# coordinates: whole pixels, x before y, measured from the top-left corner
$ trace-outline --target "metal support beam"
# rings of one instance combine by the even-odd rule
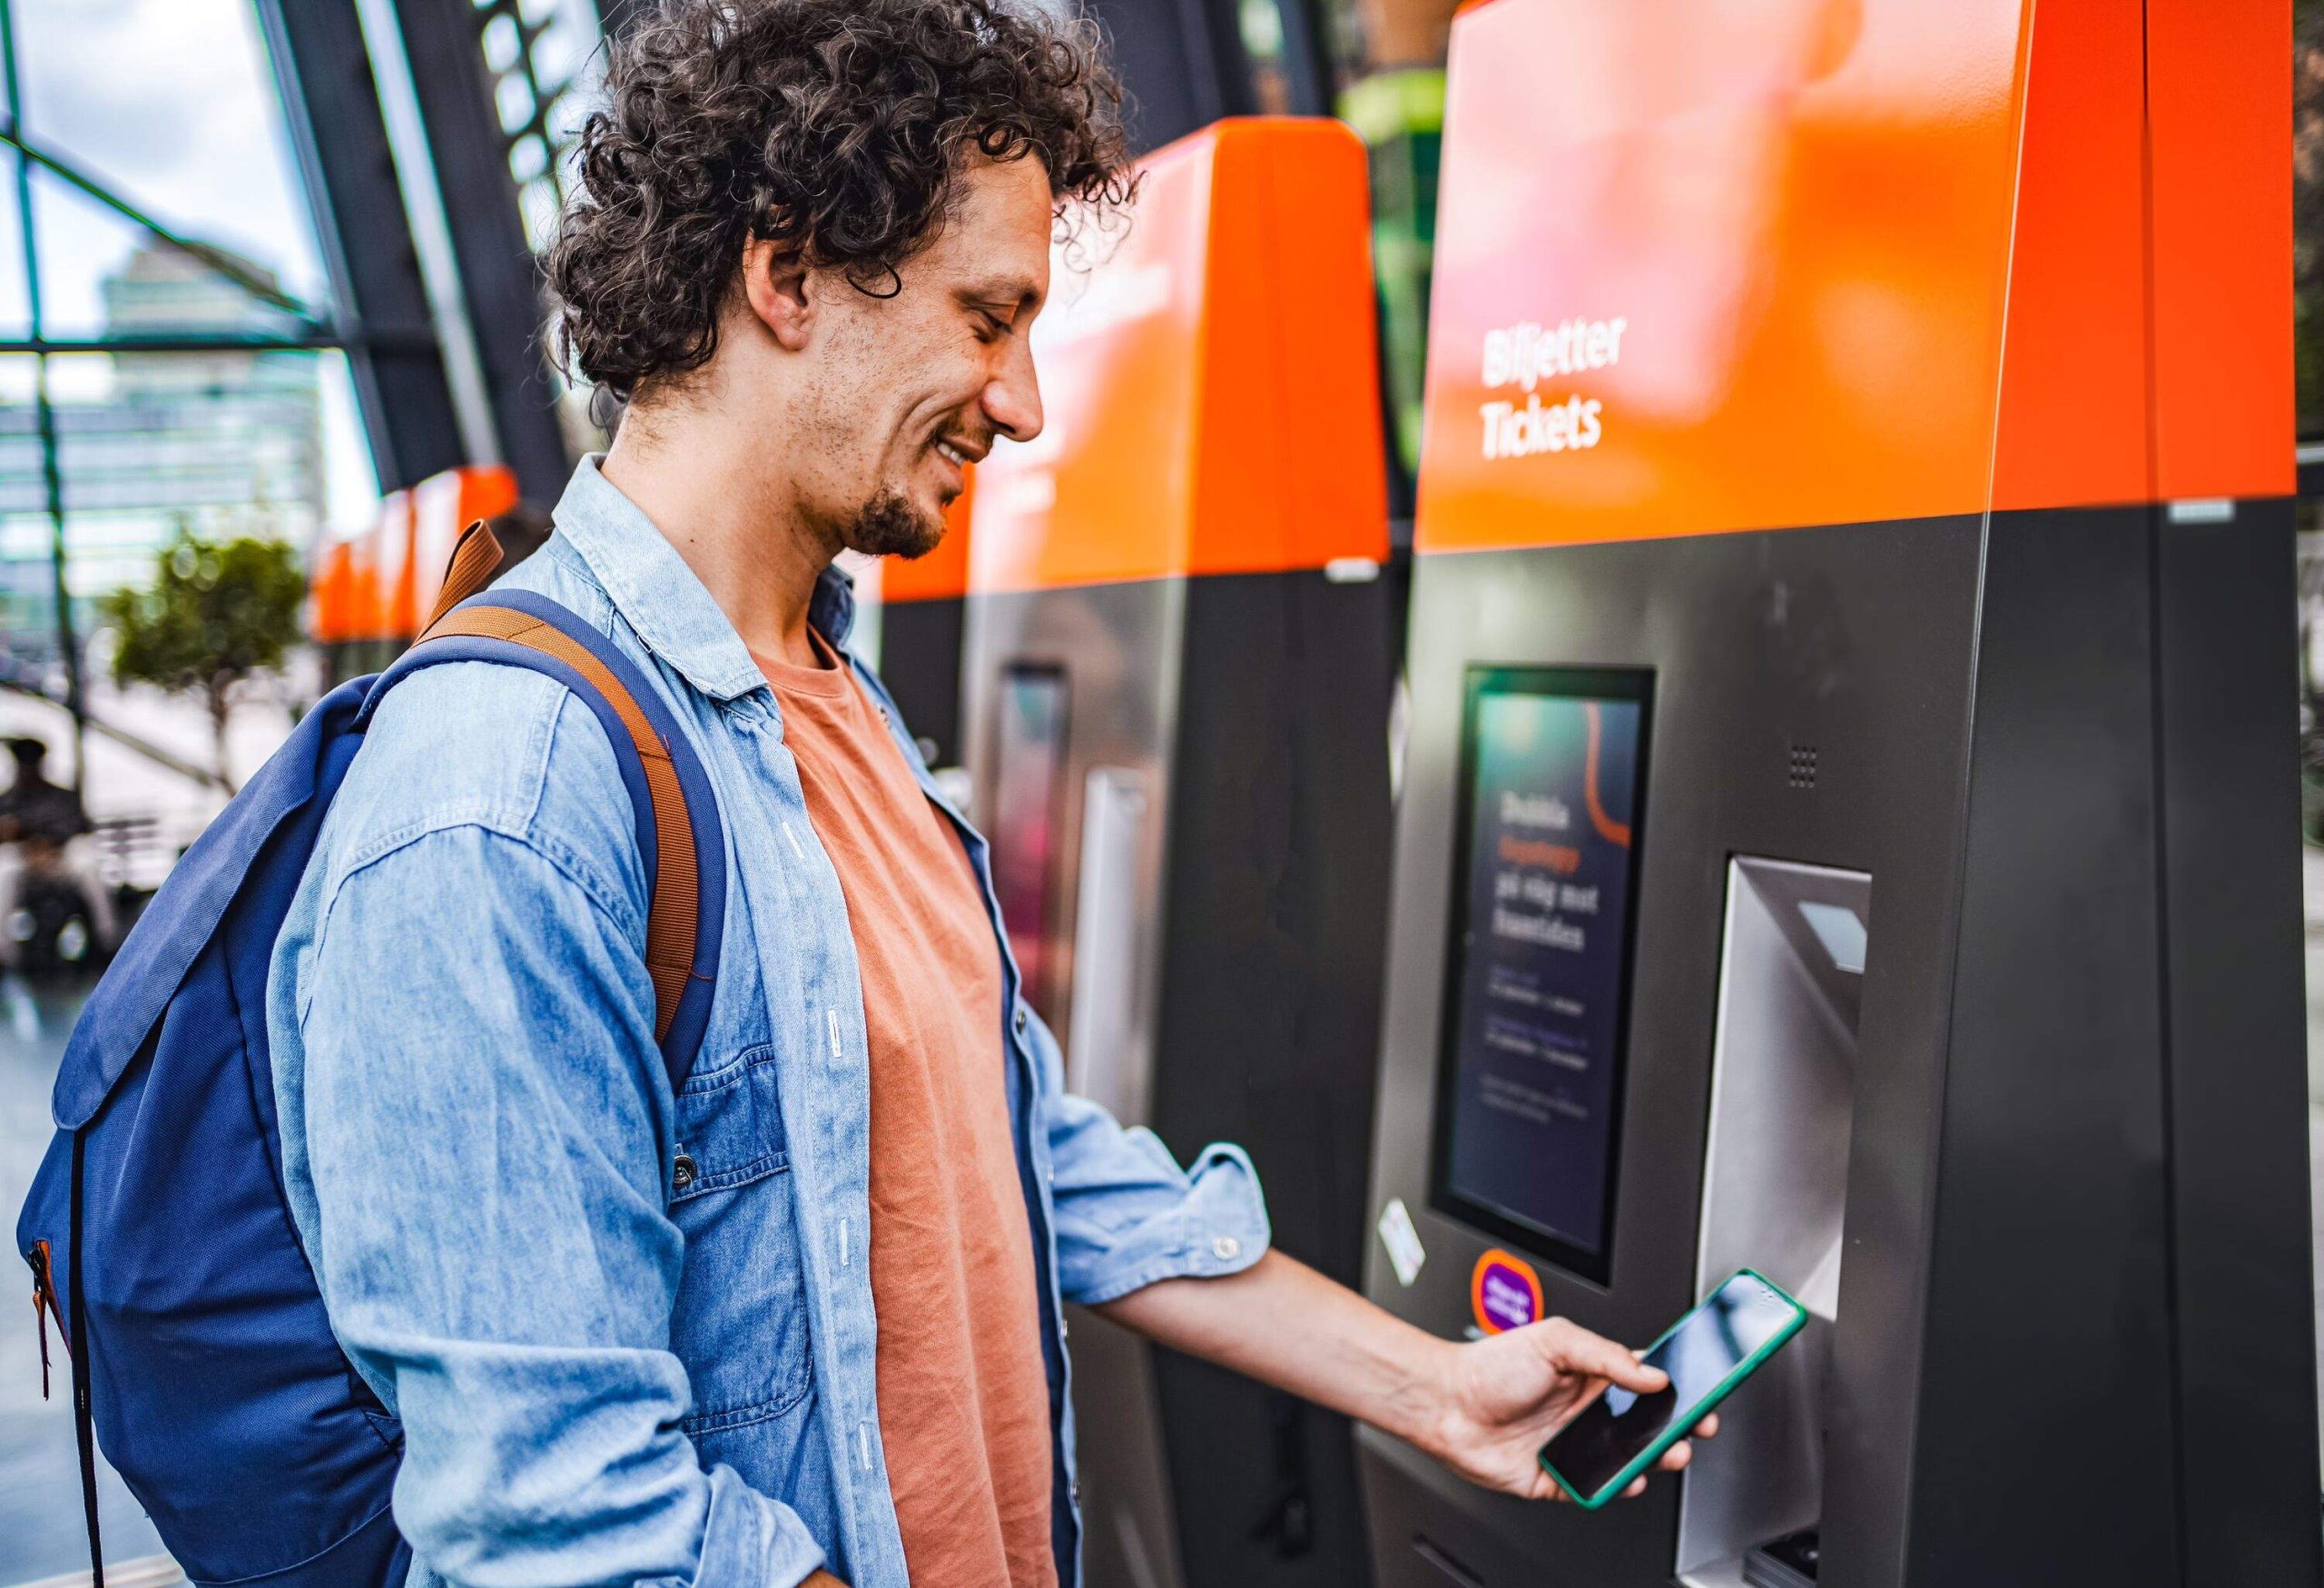
[[[359,409],[382,488],[398,489],[466,461],[439,348],[402,342],[363,345],[362,327],[430,324],[429,311],[354,0],[255,0],[305,191],[311,204]]]
[[[81,651],[73,619],[68,578],[69,547],[57,429],[51,398],[47,354],[35,355],[34,401],[42,460],[44,504],[50,522],[51,577],[57,645],[66,680],[65,704],[72,719],[72,788],[77,794],[85,784],[85,694]],[[9,113],[9,139],[19,145],[14,172],[19,239],[25,270],[29,332],[36,340],[44,334],[43,278],[37,236],[37,215],[30,182],[32,161],[20,145],[22,94],[17,64],[13,0],[0,0],[0,79]],[[94,1549],[96,1524],[92,1509],[90,1525]]]
[[[394,10],[441,198],[468,320],[474,337],[502,456],[527,498],[548,501],[560,492],[571,469],[555,409],[556,391],[542,356],[545,314],[538,268],[528,245],[505,138],[483,55],[473,0],[396,0]]]
[[[1275,0],[1282,28],[1282,68],[1286,84],[1289,111],[1294,114],[1324,116],[1334,113],[1336,81],[1327,15],[1321,0]]]
[[[1255,113],[1257,106],[1249,64],[1242,45],[1234,0],[1090,0],[1087,11],[1101,23],[1130,97],[1130,133],[1133,151],[1141,154],[1226,116]]]

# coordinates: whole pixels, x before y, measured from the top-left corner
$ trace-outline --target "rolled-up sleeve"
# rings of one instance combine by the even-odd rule
[[[432,1573],[464,1585],[642,1583],[717,1588],[788,1588],[822,1564],[822,1552],[796,1514],[722,1466],[704,1472],[679,1425],[690,1405],[687,1376],[668,1345],[684,1245],[664,1201],[669,1087],[656,1046],[636,908],[545,849],[480,825],[453,825],[406,838],[350,869],[326,900],[298,982],[304,1055],[297,1082],[299,1175],[311,1181],[314,1218],[308,1239],[336,1333],[403,1424],[406,1448],[393,1502],[399,1527]]]
[[[1152,1130],[1122,1127],[1101,1105],[1064,1091],[1061,1054],[1051,1031],[1029,1010],[1026,1032],[1042,1085],[1059,1287],[1068,1302],[1098,1306],[1167,1278],[1223,1277],[1249,1267],[1268,1249],[1270,1227],[1258,1176],[1242,1148],[1212,1143],[1183,1169]]]

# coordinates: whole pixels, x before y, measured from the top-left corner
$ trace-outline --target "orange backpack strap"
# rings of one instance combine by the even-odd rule
[[[420,631],[423,638],[453,609],[486,587],[504,559],[504,552],[493,530],[480,518],[464,529],[455,546],[437,602]]]
[[[547,622],[517,609],[482,603],[452,610],[430,625],[426,640],[463,636],[505,641],[540,652],[578,673],[612,707],[642,764],[654,813],[657,855],[648,922],[645,959],[657,998],[656,1040],[666,1037],[694,962],[698,894],[696,859],[685,798],[670,754],[629,689],[595,653]]]
[[[697,755],[640,667],[602,633],[555,601],[530,590],[503,590],[475,597],[434,617],[420,639],[375,686],[364,707],[366,719],[387,691],[410,671],[444,663],[478,660],[525,666],[557,678],[596,715],[613,745],[631,800],[650,888],[645,960],[656,998],[655,1032],[675,1091],[683,1088],[705,1029],[723,930],[725,880],[724,840],[714,794]],[[490,533],[479,524],[468,533],[490,545]]]

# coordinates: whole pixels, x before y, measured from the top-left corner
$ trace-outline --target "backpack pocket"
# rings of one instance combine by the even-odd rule
[[[669,1214],[685,1237],[685,1257],[672,1326],[672,1347],[687,1370],[694,1404],[686,1423],[689,1430],[713,1421],[731,1425],[744,1413],[775,1416],[806,1395],[812,1382],[803,1274],[793,1181],[777,1093],[776,1052],[763,1045],[708,1070],[698,1068],[676,1100],[677,1148]]]

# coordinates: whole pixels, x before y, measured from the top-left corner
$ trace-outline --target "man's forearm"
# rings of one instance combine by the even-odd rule
[[[1208,1360],[1379,1427],[1408,1441],[1425,1444],[1429,1423],[1442,1405],[1442,1387],[1453,1346],[1396,1317],[1295,1259],[1271,1250],[1256,1265],[1231,1277],[1163,1280],[1097,1308],[1100,1315],[1171,1348]]]

